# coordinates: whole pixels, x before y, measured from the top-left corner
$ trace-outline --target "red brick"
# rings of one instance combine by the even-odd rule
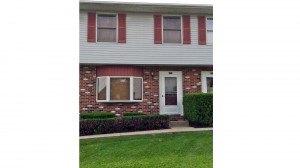
[[[127,103],[104,103],[96,102],[96,65],[80,65],[80,73],[79,92],[80,96],[79,100],[80,104],[80,112],[84,112],[91,111],[95,112],[98,111],[116,111],[116,113],[119,113],[135,111],[135,112],[142,111],[147,114],[159,114],[159,96],[157,96],[159,93],[159,71],[182,71],[183,77],[183,94],[188,93],[201,92],[201,71],[211,71],[213,67],[203,67],[199,66],[195,67],[184,67],[180,66],[176,67],[148,66],[143,67],[144,88],[144,92],[149,92],[146,94],[144,93],[143,102]],[[151,72],[155,73],[152,77]],[[181,117],[172,117],[176,119]],[[85,93],[89,91],[91,93]],[[150,104],[147,102],[153,102]],[[117,111],[116,108],[120,108]],[[90,73],[85,73],[88,71]],[[185,78],[188,76],[190,78]],[[134,106],[136,108],[131,108]]]

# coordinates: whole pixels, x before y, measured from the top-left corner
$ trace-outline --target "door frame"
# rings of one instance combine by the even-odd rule
[[[206,78],[208,77],[212,77],[213,79],[213,71],[201,71],[201,78],[202,88],[201,89],[202,93],[207,93],[207,82]]]
[[[180,114],[182,117],[183,113],[183,86],[182,75],[182,71],[159,71],[159,110],[160,108],[159,113],[162,114],[170,114],[168,115]],[[178,112],[176,113],[167,113],[163,110],[165,106],[163,103],[162,95],[166,94],[164,93],[164,89],[166,88],[162,87],[164,77],[177,77],[177,104]]]

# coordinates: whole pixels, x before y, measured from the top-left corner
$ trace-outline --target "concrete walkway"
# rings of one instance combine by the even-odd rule
[[[155,134],[167,133],[182,132],[200,131],[204,131],[213,130],[213,128],[202,128],[184,127],[174,127],[170,129],[156,130],[142,131],[130,132],[118,133],[104,134],[96,135],[80,136],[80,139],[91,139],[96,138],[113,137],[117,137],[133,135],[138,135]]]

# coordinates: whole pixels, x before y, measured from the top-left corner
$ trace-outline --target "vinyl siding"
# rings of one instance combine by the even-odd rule
[[[197,16],[191,16],[191,44],[154,44],[154,23],[153,14],[145,13],[126,13],[126,43],[87,43],[87,11],[80,11],[80,63],[93,64],[147,64],[151,65],[155,64],[170,65],[213,65],[213,46],[198,45]]]

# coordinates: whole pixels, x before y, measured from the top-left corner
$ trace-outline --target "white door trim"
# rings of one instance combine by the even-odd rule
[[[213,71],[202,71],[201,74],[201,79],[202,87],[202,91],[203,93],[207,93],[207,82],[206,78],[209,77],[213,77]]]
[[[183,115],[183,103],[182,105],[183,99],[183,87],[182,89],[183,84],[182,77],[182,71],[159,71],[159,100],[160,110],[160,114],[178,114]],[[165,104],[164,93],[165,95],[164,86],[164,77],[177,77],[177,111],[171,112],[165,112]]]

